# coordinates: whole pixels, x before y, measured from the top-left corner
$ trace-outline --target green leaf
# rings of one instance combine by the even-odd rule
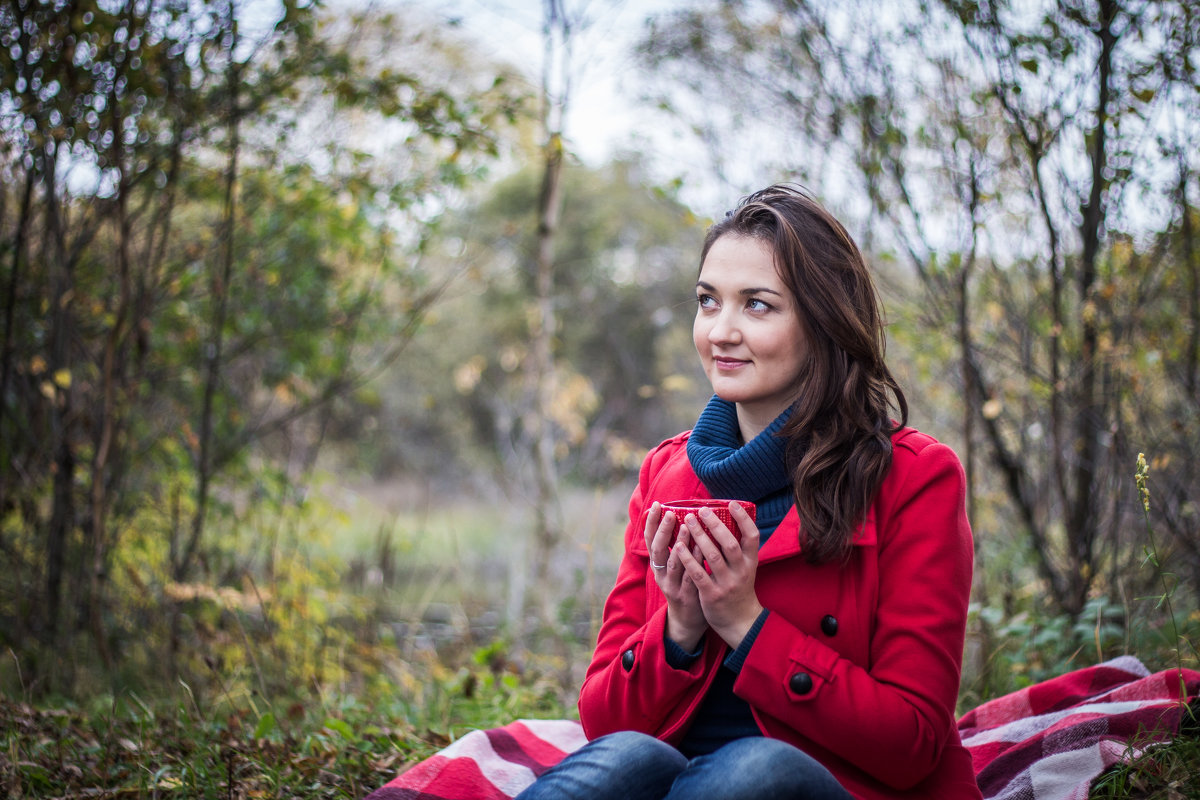
[[[255,729],[253,738],[257,740],[263,738],[273,731],[276,727],[276,720],[273,712],[266,712],[261,716]]]
[[[348,741],[354,741],[356,738],[353,730],[350,725],[343,720],[332,718],[327,718],[323,723],[325,728],[335,732]]]

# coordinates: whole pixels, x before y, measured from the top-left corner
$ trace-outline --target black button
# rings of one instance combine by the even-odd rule
[[[629,649],[624,652],[621,657],[621,662],[625,671],[629,671],[633,668],[635,657],[633,650]]]
[[[789,683],[791,691],[799,695],[803,695],[809,693],[813,687],[813,681],[809,674],[803,672],[799,672],[791,676]]]
[[[833,615],[826,615],[821,620],[820,625],[822,632],[827,636],[832,637],[836,635],[838,631],[838,621]]]

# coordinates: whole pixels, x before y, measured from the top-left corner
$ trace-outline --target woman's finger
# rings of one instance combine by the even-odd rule
[[[702,562],[702,556],[698,558],[691,550],[677,543],[672,550],[672,560],[678,560],[687,579],[695,585],[697,592],[702,591],[701,585],[712,580],[704,569]]]
[[[730,513],[741,534],[740,547],[744,556],[752,556],[756,562],[759,548],[760,534],[755,521],[739,503],[731,502],[729,506]]]
[[[656,531],[662,515],[662,508],[660,503],[656,501],[651,506],[646,514],[644,530],[643,534],[647,549],[649,551],[654,533]]]
[[[700,512],[702,523],[710,538],[727,557],[738,552],[739,548],[738,540],[717,514],[709,508],[703,508]]]
[[[708,561],[710,565],[719,562],[724,564],[725,558],[719,545],[713,539],[702,523],[693,515],[688,515],[687,522],[693,538],[699,546],[703,559]]]
[[[651,545],[648,549],[652,557],[652,562],[663,567],[667,564],[671,547],[671,540],[677,525],[674,513],[668,510],[662,517],[654,535]]]
[[[656,501],[652,505],[648,514],[644,534],[651,567],[657,574],[665,571],[670,551],[670,541],[673,530],[676,524],[674,514],[669,511],[664,514],[660,503]]]

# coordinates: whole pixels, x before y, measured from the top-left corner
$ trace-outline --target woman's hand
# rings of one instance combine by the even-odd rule
[[[763,609],[757,598],[754,585],[757,567],[760,534],[753,520],[737,502],[730,502],[730,513],[741,534],[740,543],[710,508],[700,509],[700,520],[689,513],[685,526],[695,547],[675,545],[671,557],[680,561],[697,593],[704,618],[709,626],[732,648],[737,648]],[[705,570],[704,561],[708,563],[710,572]]]
[[[678,539],[674,548],[669,544],[675,524],[674,512],[663,514],[661,503],[654,502],[649,512],[644,533],[653,573],[657,584],[666,599],[668,605],[666,636],[688,652],[693,651],[708,627],[696,587],[676,553],[681,548],[685,552],[694,544],[687,526],[681,525]]]

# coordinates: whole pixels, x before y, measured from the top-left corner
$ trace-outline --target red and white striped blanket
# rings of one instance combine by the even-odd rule
[[[959,719],[960,734],[972,757],[981,791],[987,800],[1084,800],[1091,782],[1107,768],[1154,743],[1170,740],[1189,711],[1180,700],[1180,674],[1176,669],[1152,674],[1135,658],[1126,656],[1057,677],[985,703]],[[472,731],[433,756],[418,763],[369,795],[366,800],[509,800],[531,783],[536,777],[587,740],[577,722],[566,720],[518,720],[500,728]],[[1185,669],[1183,677],[1189,702],[1200,694],[1200,673]]]
[[[971,753],[979,786],[987,800],[1085,800],[1092,781],[1111,765],[1134,757],[1150,745],[1167,741],[1177,733],[1189,710],[1181,700],[1180,671],[1169,670],[1152,674],[1135,658],[1128,656],[1068,673],[982,704],[960,718],[958,725],[962,741]],[[1194,702],[1200,691],[1200,673],[1184,669],[1182,677],[1188,702]]]

